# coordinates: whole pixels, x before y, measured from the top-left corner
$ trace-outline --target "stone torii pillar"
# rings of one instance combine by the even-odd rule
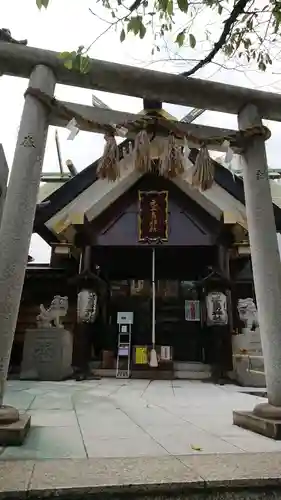
[[[277,439],[281,439],[281,266],[269,178],[264,138],[260,136],[255,136],[249,139],[244,152],[245,162],[243,174],[246,207],[253,273],[256,297],[258,309],[261,338],[264,360],[268,399],[268,403],[257,405],[252,412],[234,412],[234,423],[241,426]],[[249,104],[242,109],[238,116],[239,129],[243,131],[247,128],[256,126],[260,127],[262,123],[258,110],[254,105]]]
[[[7,163],[4,151],[2,144],[0,144],[0,226],[1,224],[2,213],[3,211],[5,198],[6,196],[7,187],[8,175],[9,172]]]
[[[20,303],[33,227],[47,135],[48,123],[47,111],[43,104],[30,95],[26,95],[8,188],[5,202],[0,230],[0,445],[9,444],[9,423],[18,422],[20,427],[20,418],[17,410],[3,407],[4,386],[7,376]],[[56,82],[55,77],[51,69],[42,65],[37,65],[30,76],[29,86],[40,90],[52,96],[54,92]],[[28,419],[22,424],[28,427],[30,425]],[[2,426],[7,427],[3,431]],[[25,433],[21,431],[21,437]]]

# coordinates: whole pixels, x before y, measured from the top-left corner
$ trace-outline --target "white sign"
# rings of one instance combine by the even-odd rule
[[[122,325],[129,324],[133,324],[133,312],[118,312],[117,315],[117,324],[124,324]]]

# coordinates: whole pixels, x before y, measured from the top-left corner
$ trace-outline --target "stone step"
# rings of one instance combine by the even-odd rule
[[[171,370],[146,369],[148,370],[132,370],[131,374],[131,378],[137,379],[166,380],[170,380],[174,379],[174,372]],[[93,370],[93,374],[101,377],[116,378],[116,369],[103,369],[101,368]]]
[[[250,354],[250,369],[258,370],[260,371],[264,371],[264,358],[262,357],[258,358],[252,357]]]
[[[203,362],[179,362],[175,361],[174,364],[174,370],[177,371],[181,371],[202,372],[209,372],[211,368],[210,369],[210,365],[202,363]]]
[[[137,379],[160,380],[172,380],[176,377],[174,377],[174,372],[171,370],[169,370],[147,369],[149,370],[133,370],[130,378]]]
[[[211,372],[209,371],[197,371],[185,370],[181,370],[179,371],[175,371],[174,374],[174,378],[177,379],[196,380],[207,380],[212,377],[211,376]]]

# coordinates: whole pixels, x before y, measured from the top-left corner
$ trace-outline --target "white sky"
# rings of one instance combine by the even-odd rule
[[[89,7],[102,15],[100,4],[93,0],[51,0],[48,10],[37,11],[35,0],[8,0],[1,2],[0,9],[1,27],[10,29],[14,38],[21,39],[27,38],[30,46],[59,51],[74,50],[80,45],[88,46],[107,26],[88,11]],[[93,46],[90,52],[90,57],[178,73],[192,66],[189,62],[184,66],[171,62],[152,61],[150,39],[139,41],[132,36],[122,45],[119,41],[119,35],[112,31],[103,36]],[[0,80],[0,107],[1,111],[0,136],[6,155],[9,167],[11,168],[23,103],[23,94],[27,86],[27,80],[4,76]],[[241,70],[226,70],[216,65],[210,65],[195,76],[238,85],[272,91],[279,93],[281,88],[281,71],[275,63],[265,74],[258,73],[251,68],[247,71]],[[80,132],[74,141],[67,141],[68,131],[59,129],[63,160],[71,158],[76,167],[80,171],[100,156],[103,149],[103,139],[102,135]],[[141,110],[143,104],[140,99],[98,92],[94,93],[108,105],[116,109],[137,112]],[[56,85],[56,97],[64,100],[91,105],[92,91]],[[268,159],[270,167],[279,169],[279,138],[281,134],[281,124],[274,122],[267,122],[273,135],[267,144]],[[221,127],[237,128],[235,116],[206,111],[196,122]],[[59,171],[54,139],[54,128],[50,127],[43,170],[47,172]],[[30,253],[36,261],[47,262],[50,254],[49,247],[37,235],[33,235]],[[165,108],[179,119],[190,109],[167,104]],[[200,58],[200,48],[205,46],[199,43],[199,50],[183,49],[180,53],[183,57]],[[201,17],[192,30],[198,35],[203,24]],[[156,56],[162,60],[168,57],[164,51]],[[218,34],[221,27],[217,24],[214,29]],[[280,75],[276,74],[280,70]]]

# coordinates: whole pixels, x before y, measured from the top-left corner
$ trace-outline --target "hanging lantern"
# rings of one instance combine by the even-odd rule
[[[98,166],[97,173],[98,177],[102,179],[107,179],[113,182],[117,180],[120,176],[119,156],[119,152],[117,144],[114,135],[109,133],[104,136],[106,142],[103,155],[100,161]]]
[[[97,315],[98,309],[98,298],[96,293],[92,290],[84,289],[84,288],[78,293],[77,305],[77,309],[78,323],[94,323]]]
[[[216,325],[225,325],[228,323],[227,302],[226,296],[223,292],[213,291],[208,294],[206,298],[207,318],[207,323],[209,326]]]
[[[192,178],[192,185],[204,191],[211,188],[213,184],[214,180],[214,164],[210,156],[206,145],[203,145],[199,151],[197,155],[193,171]]]

